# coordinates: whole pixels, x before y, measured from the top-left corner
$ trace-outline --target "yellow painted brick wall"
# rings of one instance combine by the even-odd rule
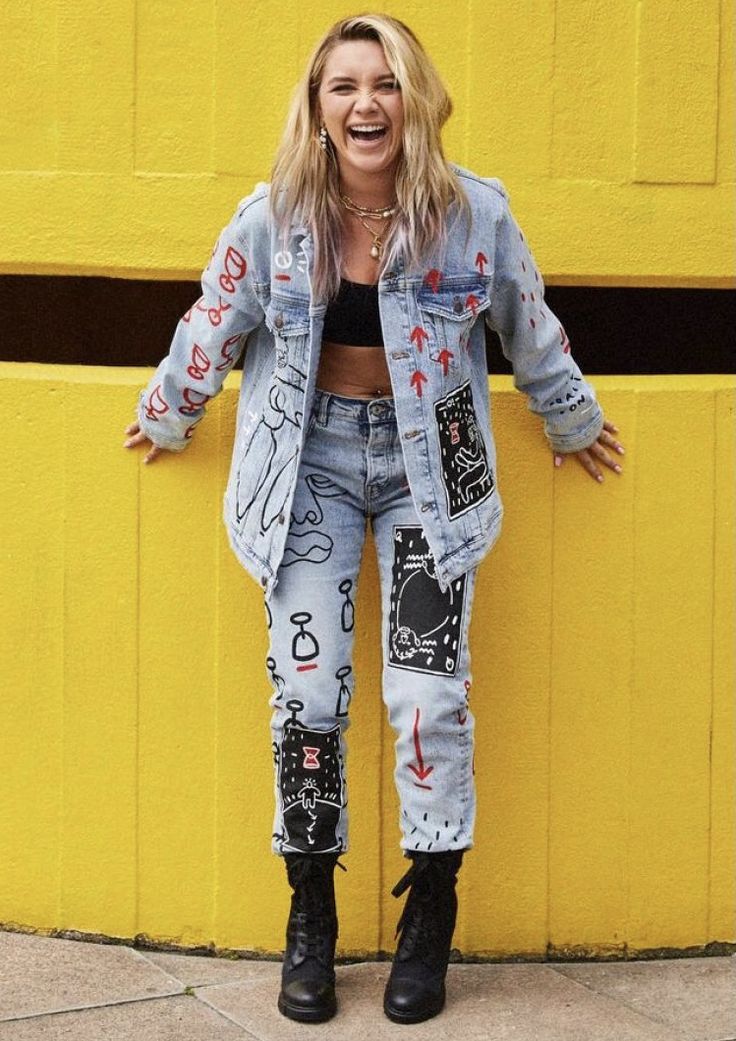
[[[407,21],[420,35],[451,91],[457,109],[444,133],[448,157],[483,174],[502,177],[548,282],[722,287],[734,278],[734,148],[733,5],[727,0],[518,0],[459,0],[456,4],[408,1],[374,5]],[[315,42],[332,21],[358,9],[327,0],[306,5],[267,0],[256,4],[230,0],[37,0],[32,4],[6,5],[0,37],[0,272],[103,274],[150,277],[199,277],[217,232],[257,180],[267,179],[292,89]]]
[[[270,852],[273,794],[266,628],[261,591],[232,556],[221,518],[240,376],[233,372],[188,451],[144,467],[142,453],[123,449],[124,431],[150,370],[0,363],[0,409],[4,417],[0,525],[2,708],[0,824],[0,925],[148,937],[155,941],[280,952],[289,898],[281,861]],[[476,844],[462,871],[457,945],[467,955],[608,954],[736,941],[736,770],[734,762],[734,378],[725,376],[597,377],[602,407],[618,422],[627,450],[625,473],[596,486],[572,460],[555,472],[538,422],[506,376],[492,379],[499,480],[506,507],[503,535],[480,569],[471,628],[478,798]],[[380,695],[380,599],[373,545],[368,543],[356,607],[356,677],[348,758],[351,822],[348,874],[338,873],[342,954],[391,950],[399,905],[388,893],[403,871],[393,770],[393,743]]]

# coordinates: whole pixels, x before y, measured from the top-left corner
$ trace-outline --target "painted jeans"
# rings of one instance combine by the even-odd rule
[[[345,733],[354,683],[352,660],[355,598],[367,520],[371,522],[378,559],[382,610],[382,694],[396,738],[395,780],[400,800],[401,849],[437,851],[468,848],[474,843],[475,791],[473,772],[474,719],[468,704],[471,680],[468,632],[476,573],[475,568],[455,579],[443,594],[434,573],[434,566],[408,486],[392,398],[361,399],[344,397],[317,389],[309,420],[278,583],[265,605],[270,637],[267,671],[274,690],[271,698],[276,807],[272,843],[274,853],[345,851],[348,847],[348,825]]]

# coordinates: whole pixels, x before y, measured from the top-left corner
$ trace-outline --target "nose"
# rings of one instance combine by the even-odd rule
[[[377,107],[374,90],[370,88],[363,91],[359,91],[354,107],[359,111],[363,111],[365,109],[372,109]]]

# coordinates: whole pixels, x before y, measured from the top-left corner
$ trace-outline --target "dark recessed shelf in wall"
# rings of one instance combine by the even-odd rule
[[[155,366],[167,352],[178,319],[202,293],[198,282],[132,280],[97,277],[0,275],[0,360],[88,365]],[[736,290],[547,286],[546,305],[560,318],[570,339],[574,357],[585,374],[731,373],[735,371]],[[493,334],[488,335],[489,372],[511,372]]]

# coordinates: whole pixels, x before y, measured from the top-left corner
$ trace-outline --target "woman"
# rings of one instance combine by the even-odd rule
[[[397,931],[400,936],[384,998],[384,1011],[396,1023],[420,1022],[441,1011],[457,905],[455,882],[464,851],[473,845],[475,801],[468,631],[477,567],[498,535],[502,511],[496,483],[482,320],[497,331],[531,408],[543,416],[557,466],[570,453],[599,481],[599,464],[621,470],[607,450],[623,451],[570,353],[565,331],[543,302],[543,282],[509,208],[504,187],[445,161],[439,134],[453,107],[435,69],[408,26],[385,15],[365,15],[338,21],[319,43],[296,90],[269,184],[258,184],[221,234],[202,278],[203,295],[178,325],[170,351],[141,395],[138,421],[127,428],[127,447],[151,441],[146,463],[166,449],[180,452],[247,342],[232,463],[225,499],[225,523],[240,563],[264,586],[268,627],[276,807],[271,848],[285,859],[292,895],[279,1008],[288,1018],[321,1021],[336,1011],[334,955],[338,928],[332,877],[338,856],[347,850],[346,730],[352,689],[353,608],[366,524],[370,520],[378,554],[382,601],[383,695],[397,736],[395,777],[401,804],[401,846],[413,864],[392,892],[410,891]]]

